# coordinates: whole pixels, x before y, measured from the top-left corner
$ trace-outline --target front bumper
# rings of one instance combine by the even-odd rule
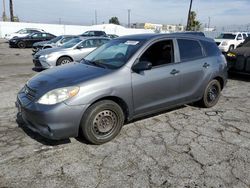
[[[9,41],[9,47],[17,47],[17,43],[12,41]]]
[[[74,137],[78,136],[78,131],[82,116],[86,109],[88,105],[70,106],[62,102],[55,105],[42,105],[28,99],[24,93],[19,93],[17,97],[16,106],[18,109],[19,114],[22,118],[26,126],[33,131],[38,133],[43,136],[49,139],[56,140],[65,139],[70,137]]]
[[[228,52],[229,47],[227,46],[220,46],[222,45],[218,46],[218,48],[219,48],[221,52]]]

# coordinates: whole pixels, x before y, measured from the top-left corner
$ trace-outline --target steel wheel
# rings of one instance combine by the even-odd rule
[[[211,103],[217,99],[218,95],[219,91],[218,93],[219,88],[215,85],[212,85],[208,90],[207,96],[207,100],[210,104]]]
[[[113,131],[115,126],[117,125],[118,121],[117,115],[112,111],[108,110],[104,110],[97,114],[95,118],[94,119],[93,126],[93,130],[94,134],[98,137],[105,137],[109,135]]]
[[[202,106],[206,107],[207,108],[212,107],[217,104],[218,101],[220,96],[221,90],[221,86],[218,80],[213,80],[209,82],[207,86],[203,95],[203,97],[201,101]]]
[[[90,143],[97,144],[102,144],[111,140],[116,137],[119,133],[123,125],[124,121],[124,114],[122,108],[116,103],[112,101],[108,100],[104,100],[95,103],[87,109],[83,116],[81,124],[81,128],[83,135]]]

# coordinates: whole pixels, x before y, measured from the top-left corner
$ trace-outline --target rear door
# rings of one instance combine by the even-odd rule
[[[95,39],[88,39],[79,44],[77,49],[74,50],[74,60],[76,61],[80,61],[82,59],[92,51],[96,48]]]
[[[180,94],[183,101],[184,102],[192,101],[201,96],[203,92],[204,82],[209,74],[211,69],[211,65],[208,58],[206,58],[202,47],[199,41],[198,40],[181,38],[182,39],[177,39],[178,46],[179,50],[179,54],[181,66],[180,70],[181,74],[180,88],[179,93]]]
[[[146,112],[151,112],[159,110],[173,104],[178,104],[180,100],[179,94],[180,86],[180,64],[175,62],[175,55],[174,40],[163,40],[156,42],[149,46],[143,54],[139,58],[138,63],[145,61],[152,63],[152,69],[141,72],[140,73],[132,72],[132,88],[133,92],[134,114],[137,115],[142,114]]]

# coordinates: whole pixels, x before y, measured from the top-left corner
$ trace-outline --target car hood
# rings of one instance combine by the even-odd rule
[[[215,42],[220,42],[232,40],[230,39],[215,39],[214,38]]]
[[[246,56],[250,56],[250,47],[241,47],[237,48],[231,51],[233,53],[238,55],[242,55],[248,57]]]
[[[84,82],[98,77],[103,76],[111,72],[113,70],[94,66],[88,65],[81,63],[70,63],[72,64],[68,64],[61,66],[55,67],[55,68],[44,71],[36,75],[30,79],[27,83],[28,87],[32,89],[37,91],[37,97],[41,96],[47,92],[57,88],[79,85]]]
[[[51,48],[40,50],[40,51],[35,54],[37,55],[44,55],[56,52],[66,51],[71,50],[71,48],[67,48],[55,47],[56,48]]]

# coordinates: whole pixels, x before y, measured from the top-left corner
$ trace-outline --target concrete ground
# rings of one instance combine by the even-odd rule
[[[204,109],[189,105],[141,120],[136,121],[124,126],[120,134],[112,141],[101,146],[87,145],[83,140],[72,138],[68,140],[54,142],[46,140],[31,131],[18,127],[15,118],[17,111],[14,104],[18,90],[36,73],[32,71],[32,64],[31,49],[9,49],[8,44],[1,40],[0,45],[0,176],[0,187],[99,187],[103,188],[108,187],[134,187],[142,188],[153,187],[184,187],[189,188],[208,187],[219,188],[223,187],[246,188],[250,187],[250,77],[235,76],[228,80],[228,84],[224,90],[219,102],[214,108]]]

